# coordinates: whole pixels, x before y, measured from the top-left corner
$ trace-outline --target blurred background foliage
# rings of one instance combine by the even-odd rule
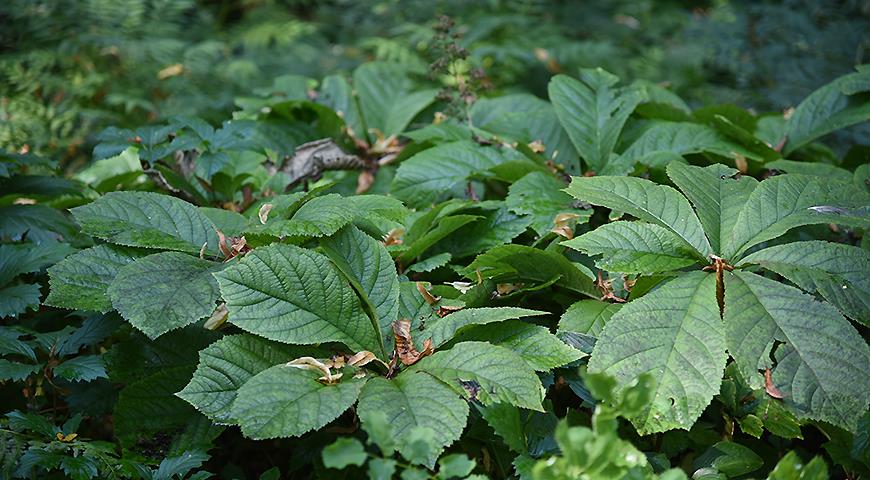
[[[432,59],[433,30],[443,12],[456,19],[461,43],[470,53],[467,65],[482,68],[494,95],[524,90],[545,98],[548,79],[560,71],[573,74],[581,67],[602,67],[629,82],[640,78],[665,84],[693,105],[731,103],[757,111],[785,110],[812,91],[870,57],[870,0],[704,1],[601,0],[577,2],[561,0],[216,0],[5,0],[0,5],[0,149],[55,157],[69,170],[89,160],[95,134],[107,126],[136,126],[178,115],[194,115],[216,123],[234,111],[234,97],[271,86],[275,78],[289,73],[318,79],[329,73],[347,72],[367,60],[397,61],[425,74]],[[867,125],[845,133],[844,143],[870,141]]]

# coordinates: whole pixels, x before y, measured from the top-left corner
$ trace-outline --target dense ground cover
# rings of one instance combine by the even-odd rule
[[[868,7],[860,3],[720,3],[690,8],[678,2],[605,2],[588,5],[580,17],[569,2],[494,2],[487,7],[449,2],[95,2],[12,2],[0,8],[0,89],[0,323],[0,475],[4,478],[472,478],[855,479],[870,476],[870,350],[866,341],[870,316],[870,142],[870,67],[863,65]]]

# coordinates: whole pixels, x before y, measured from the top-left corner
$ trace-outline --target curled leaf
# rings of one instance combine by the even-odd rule
[[[765,375],[765,390],[767,394],[774,398],[779,399],[783,399],[783,393],[777,389],[773,382],[770,368],[769,367],[765,369],[764,377]]]
[[[211,330],[216,330],[223,326],[226,322],[228,317],[228,310],[225,303],[221,303],[215,310],[214,312],[204,324],[204,328]]]
[[[403,241],[403,237],[405,232],[404,229],[399,228],[395,228],[389,232],[383,239],[383,243],[385,246],[398,245],[402,245]]]
[[[397,358],[406,366],[412,365],[424,357],[433,354],[433,348],[431,339],[424,340],[424,348],[422,352],[418,351],[414,345],[411,334],[411,321],[403,319],[393,323],[393,329],[395,337]]]
[[[440,299],[440,297],[435,297],[428,291],[426,287],[425,282],[416,282],[417,289],[421,294],[429,305],[435,305]]]
[[[261,223],[262,224],[266,224],[267,219],[270,212],[274,206],[273,204],[269,203],[264,203],[260,208],[258,212],[258,217]]]

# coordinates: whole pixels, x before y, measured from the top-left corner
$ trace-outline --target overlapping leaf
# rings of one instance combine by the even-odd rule
[[[58,307],[90,311],[106,312],[113,308],[107,293],[109,286],[121,268],[144,256],[141,251],[130,248],[108,245],[99,245],[71,255],[48,269],[51,290],[45,301],[46,304]]]

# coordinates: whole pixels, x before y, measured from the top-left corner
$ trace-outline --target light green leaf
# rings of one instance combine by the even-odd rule
[[[197,253],[207,244],[207,251],[214,253],[218,253],[218,241],[213,224],[204,214],[193,205],[175,197],[148,192],[129,192],[108,193],[89,204],[71,209],[72,214],[84,232],[116,244]]]
[[[364,379],[344,378],[340,383],[333,385],[325,385],[317,380],[322,374],[318,372],[281,365],[276,365],[254,376],[240,388],[231,408],[230,415],[237,420],[245,436],[257,440],[299,436],[311,430],[321,428],[333,420],[355,403],[364,384]]]
[[[463,226],[435,245],[434,249],[448,251],[457,258],[467,257],[479,253],[495,246],[509,243],[515,238],[526,231],[531,222],[529,218],[519,216],[511,212],[502,204],[499,208],[488,211],[478,220]]]
[[[870,192],[856,190],[850,182],[843,182],[819,177],[791,174],[773,177],[761,182],[749,196],[736,221],[730,241],[723,243],[723,255],[735,263],[747,249],[762,242],[778,237],[794,227],[812,224],[836,223],[863,226],[870,225],[870,219],[856,217],[848,213],[854,209],[866,209],[870,201]]]
[[[719,390],[726,359],[724,331],[716,299],[716,276],[699,271],[681,275],[648,294],[623,306],[608,322],[598,338],[589,363],[589,373],[604,373],[614,376],[621,388],[625,388],[643,374],[650,373],[655,380],[653,401],[641,414],[631,419],[641,435],[678,428],[689,429]]]
[[[463,331],[456,336],[455,340],[459,342],[468,341],[482,341],[507,348],[517,353],[536,371],[545,372],[572,362],[586,356],[583,352],[571,347],[549,332],[547,328],[518,320],[509,320],[485,326],[474,326]]]
[[[48,269],[50,292],[44,303],[56,307],[80,310],[106,312],[113,308],[107,293],[109,286],[121,268],[144,256],[142,252],[135,249],[104,244],[78,252],[66,258]]]
[[[699,167],[673,161],[667,168],[667,174],[689,199],[694,206],[714,253],[721,253],[726,239],[730,238],[733,227],[745,202],[758,183],[754,178],[747,176],[736,178],[737,170],[718,164],[705,167]]]
[[[377,325],[379,340],[384,346],[385,351],[392,351],[394,342],[392,331],[392,324],[397,318],[399,307],[399,284],[395,264],[383,244],[368,236],[352,225],[341,230],[338,234],[322,241],[321,245],[326,254],[338,269],[348,280],[359,295],[364,307]]]
[[[425,463],[432,465],[443,450],[461,437],[469,411],[468,404],[449,387],[426,373],[405,371],[393,379],[375,378],[366,383],[360,396],[357,412],[363,422],[377,412],[385,412],[392,429],[393,437],[398,444],[400,453],[405,456],[410,433],[416,426],[433,429],[436,448]]]
[[[332,235],[349,223],[353,221],[357,213],[352,204],[338,194],[329,194],[311,199],[298,208],[288,220],[277,215],[267,220],[266,224],[247,229],[254,234],[282,237],[297,237],[301,238],[320,237]]]
[[[541,284],[555,281],[555,284],[573,291],[593,297],[597,297],[601,294],[595,289],[591,275],[561,255],[552,251],[543,250],[521,245],[503,245],[492,249],[477,257],[466,270],[467,278],[476,278],[476,271],[479,269],[483,277],[492,279],[499,283],[517,283],[529,281]]]
[[[210,315],[220,297],[217,284],[212,275],[224,265],[177,252],[163,252],[141,258],[119,269],[107,292],[115,309],[135,327],[153,339],[171,330],[183,327]]]
[[[469,141],[458,141],[427,149],[409,158],[401,163],[392,182],[391,193],[412,207],[421,208],[451,197],[464,198],[468,180],[473,174],[483,172],[492,167],[512,159],[520,158],[520,154],[512,150],[481,146]]]
[[[537,376],[521,357],[509,349],[482,342],[463,342],[455,345],[450,350],[437,352],[433,356],[426,357],[412,367],[411,371],[423,371],[439,379],[467,398],[475,395],[485,405],[495,402],[504,402],[537,411],[544,411],[541,402],[543,398],[543,390]],[[462,383],[475,382],[479,387],[473,394],[468,392]]]
[[[438,348],[447,342],[462,329],[471,325],[479,325],[530,316],[547,314],[547,312],[513,307],[504,307],[488,308],[467,308],[449,314],[443,317],[438,317],[427,322],[423,331],[415,334],[415,339],[424,340],[431,337],[434,348]]]
[[[565,312],[560,319],[557,333],[568,332],[575,332],[598,337],[601,331],[614,314],[618,312],[623,305],[618,304],[608,303],[597,300],[582,300],[571,305]]]
[[[808,462],[804,462],[795,451],[790,451],[777,463],[776,467],[772,470],[767,478],[769,480],[829,480],[828,468],[826,462],[821,456],[817,456]]]
[[[332,341],[343,342],[354,351],[369,350],[384,359],[386,355],[370,318],[366,316],[354,291],[338,273],[326,257],[313,251],[290,245],[277,244],[253,250],[237,263],[215,275],[229,312],[229,321],[246,331],[274,340],[294,344],[309,344]]]
[[[651,274],[679,269],[697,263],[695,252],[672,231],[654,224],[635,221],[619,221],[603,225],[587,233],[573,239],[560,243],[591,256],[604,255],[595,262],[599,268],[610,272]]]
[[[686,198],[671,187],[657,184],[645,179],[630,177],[611,177],[602,176],[589,178],[583,177],[573,177],[571,185],[565,190],[574,197],[587,202],[630,214],[642,220],[648,221],[671,230],[696,251],[699,259],[706,261],[712,250],[698,218]]]
[[[407,68],[397,63],[377,62],[368,62],[357,68],[353,74],[353,85],[364,121],[364,125],[368,130],[375,129],[386,136],[400,132],[409,121],[434,98],[434,94],[425,104],[420,105],[425,98],[401,101],[411,87]],[[369,132],[361,131],[356,133],[361,136],[369,134]],[[389,131],[390,128],[398,128],[398,131]],[[398,108],[396,104],[405,104]]]
[[[592,213],[591,209],[584,210],[576,208],[572,208],[573,198],[563,191],[566,185],[552,175],[541,172],[534,172],[524,176],[510,186],[505,202],[509,210],[517,214],[529,216],[532,220],[531,227],[539,235],[544,235],[555,227],[554,220],[557,215],[567,213],[579,215],[578,222],[584,222]]]
[[[435,100],[438,91],[433,89],[426,89],[403,95],[394,101],[388,104],[389,109],[387,113],[386,121],[383,132],[385,136],[396,135],[402,133],[414,118]]]
[[[755,389],[763,385],[763,375],[758,371],[771,367],[773,385],[783,394],[783,401],[801,417],[825,421],[854,431],[859,417],[866,411],[870,402],[870,386],[865,380],[870,367],[870,348],[853,326],[832,306],[818,301],[794,288],[752,273],[738,271],[725,277],[725,328],[729,351],[736,360],[741,372]]]
[[[417,262],[404,270],[407,272],[414,272],[423,273],[430,272],[438,268],[445,266],[452,259],[452,255],[450,253],[444,252]]]
[[[189,383],[176,395],[189,403],[216,423],[223,424],[232,424],[237,422],[230,415],[230,408],[236,397],[238,389],[253,376],[268,368],[280,363],[289,361],[296,357],[297,350],[287,345],[277,343],[249,334],[226,336],[199,352],[199,364]]]
[[[870,104],[861,93],[870,90],[870,70],[865,69],[861,71],[845,75],[818,89],[803,100],[796,108],[786,124],[786,136],[787,140],[784,150],[786,155],[822,136],[850,125],[870,120]]]
[[[615,76],[599,68],[581,70],[579,81],[565,75],[558,75],[552,78],[548,86],[549,96],[558,117],[578,153],[584,160],[590,169],[598,173],[604,172],[625,122],[644,97],[642,90],[636,89],[618,89],[613,86],[620,80]]]
[[[439,467],[438,478],[444,480],[455,478],[465,478],[469,475],[476,465],[476,461],[470,459],[464,454],[450,454],[438,460]]]
[[[762,466],[764,462],[752,449],[740,444],[728,441],[721,441],[710,447],[699,456],[692,463],[693,470],[697,470],[703,468],[711,468],[730,477],[734,477],[747,474],[756,470]]]
[[[322,458],[325,468],[343,469],[350,465],[361,466],[365,463],[368,458],[363,445],[359,440],[351,437],[342,437],[324,448],[322,452]]]
[[[742,260],[742,264],[758,264],[781,275],[802,289],[810,293],[818,293],[832,304],[838,308],[847,316],[870,326],[870,252],[854,246],[820,241],[805,241],[770,247],[753,253]]]

